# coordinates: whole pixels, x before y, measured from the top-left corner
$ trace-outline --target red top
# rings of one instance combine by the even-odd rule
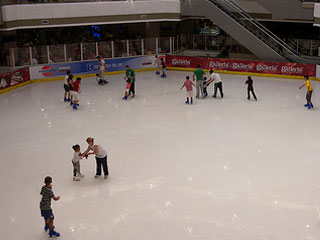
[[[73,83],[74,87],[73,86],[73,91],[78,92],[79,92],[80,81],[78,80]]]
[[[184,87],[185,86],[187,91],[192,91],[193,87],[192,89],[192,82],[190,80],[186,80],[184,83]]]

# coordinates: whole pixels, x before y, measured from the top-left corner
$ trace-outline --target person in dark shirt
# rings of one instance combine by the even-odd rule
[[[42,188],[40,193],[42,197],[40,204],[41,216],[44,218],[45,222],[45,226],[44,228],[46,232],[49,228],[49,236],[52,237],[59,237],[60,235],[59,233],[54,231],[54,227],[53,223],[54,217],[51,206],[51,199],[53,199],[56,201],[60,199],[60,197],[59,196],[55,196],[52,190],[52,178],[49,176],[47,176],[44,181],[45,185]]]
[[[253,85],[253,81],[251,77],[252,76],[248,76],[247,81],[244,83],[248,85],[247,90],[248,97],[247,95],[248,100],[250,100],[250,92],[251,92],[255,100],[257,100],[257,98],[254,91]]]

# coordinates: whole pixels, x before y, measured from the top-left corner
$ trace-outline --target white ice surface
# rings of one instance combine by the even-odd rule
[[[120,100],[126,87],[122,75],[109,76],[110,83],[105,86],[98,86],[93,78],[84,79],[81,86],[82,90],[79,111],[73,111],[70,106],[62,101],[63,81],[58,81],[34,84],[0,95],[0,160],[0,240],[21,239],[35,240],[47,239],[39,209],[40,191],[45,175],[52,175],[54,193],[61,196],[61,200],[53,203],[56,230],[61,233],[61,239],[71,240],[75,239],[144,240],[180,240],[184,239],[207,240],[281,240],[320,239],[320,163],[319,152],[320,122],[318,89],[319,84],[314,82],[313,110],[304,109],[306,89],[300,90],[301,80],[254,77],[257,102],[246,100],[245,76],[222,74],[225,99],[212,99],[212,84],[209,88],[210,97],[203,100],[196,100],[194,105],[185,105],[185,90],[179,90],[185,76],[193,73],[168,71],[168,79],[161,79],[152,72],[137,73],[137,98],[126,101]],[[93,157],[81,162],[82,173],[86,176],[79,182],[72,182],[72,145],[79,143],[83,151],[86,146],[85,139],[90,136],[107,149],[110,174],[109,180],[93,179],[95,172],[95,161]]]

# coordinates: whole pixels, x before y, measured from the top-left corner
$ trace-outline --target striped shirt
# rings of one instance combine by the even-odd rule
[[[52,190],[52,189],[49,188],[45,186],[43,186],[41,190],[42,199],[41,200],[40,205],[40,209],[43,210],[51,210],[51,199],[54,198],[54,194]]]

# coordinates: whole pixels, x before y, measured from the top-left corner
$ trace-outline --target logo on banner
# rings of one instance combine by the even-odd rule
[[[93,71],[98,69],[98,65],[94,64],[87,64],[87,70],[89,71]]]
[[[191,64],[191,61],[186,59],[172,59],[172,64],[175,65],[185,65],[186,66]]]
[[[48,65],[45,66],[44,65],[40,71],[41,72],[43,76],[47,77],[52,76],[52,75],[54,71],[52,68],[52,66]]]
[[[58,71],[61,72],[66,72],[72,68],[69,66],[61,66],[63,67],[59,67]]]

